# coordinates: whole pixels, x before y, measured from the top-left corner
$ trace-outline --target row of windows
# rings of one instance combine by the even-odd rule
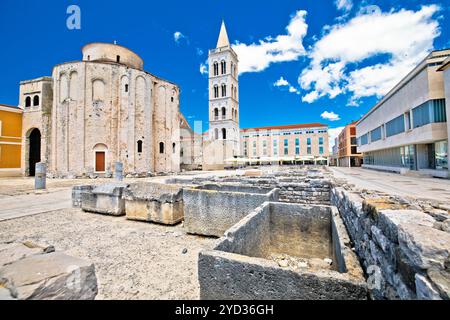
[[[262,134],[257,133],[251,134],[246,134],[242,136],[243,138],[258,137],[281,136],[301,135],[306,134],[316,134],[314,133],[321,134],[325,134],[329,132],[326,130],[320,130],[316,131],[312,130],[311,131],[307,131],[289,132],[278,133]]]
[[[358,141],[358,145],[364,145],[397,135],[406,131],[421,127],[431,123],[441,123],[447,121],[446,108],[446,103],[445,99],[434,99],[436,100],[431,100],[403,114],[360,137]]]
[[[221,86],[221,97],[226,97],[227,95],[227,85],[223,84]],[[218,85],[214,85],[213,94],[214,94],[214,98],[219,98],[220,94],[219,96],[220,91]],[[231,87],[231,97],[237,99],[237,86],[236,88],[233,84]]]
[[[224,140],[228,139],[227,138],[227,130],[224,128],[223,128],[220,130],[221,134],[221,138]],[[219,140],[219,129],[216,128],[214,131],[214,138],[215,140]]]
[[[142,153],[143,151],[143,142],[142,140],[138,140],[137,143],[137,151],[138,153]],[[159,152],[160,154],[164,154],[165,152],[165,144],[162,142],[160,142],[159,145]],[[172,146],[172,152],[175,153],[176,151],[176,143],[173,143]]]
[[[283,150],[285,156],[289,155],[289,140],[284,138],[283,143]],[[319,141],[319,153],[324,155],[324,138],[320,136]],[[295,154],[300,156],[300,140],[298,137],[295,141]],[[307,138],[307,154],[310,155],[312,154],[312,142],[311,138]],[[273,152],[274,156],[278,156],[278,140],[273,140]],[[263,141],[262,143],[263,155],[267,156],[267,141]],[[253,156],[257,156],[257,142],[253,140]],[[247,141],[244,141],[244,152],[247,156]]]
[[[227,72],[227,64],[224,60],[220,62],[220,67],[221,75],[225,75]],[[213,67],[213,74],[214,76],[218,76],[219,74],[219,64],[218,62],[214,62]],[[231,74],[234,76],[236,76],[236,66],[231,61]]]
[[[38,95],[35,95],[33,98],[33,102],[30,96],[27,96],[25,99],[25,107],[31,107],[32,103],[34,107],[35,106],[39,106],[40,102],[40,99]]]
[[[227,111],[225,107],[222,107],[221,111],[222,119],[222,120],[226,120],[227,116]],[[237,109],[232,108],[232,119],[234,120],[238,118],[238,113]],[[219,120],[219,110],[220,109],[216,108],[214,110],[214,120]]]

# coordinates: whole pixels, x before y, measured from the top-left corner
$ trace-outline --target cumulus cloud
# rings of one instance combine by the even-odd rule
[[[335,0],[335,4],[338,10],[346,11],[346,12],[350,11],[353,7],[353,1],[351,0]]]
[[[418,11],[402,9],[385,13],[375,10],[363,10],[347,22],[337,24],[328,28],[324,36],[314,44],[309,55],[311,59],[310,65],[299,75],[299,84],[306,92],[302,99],[306,102],[311,103],[326,95],[331,99],[343,93],[351,93],[351,103],[356,105],[360,98],[371,96],[383,96],[392,88],[428,54],[433,48],[433,40],[440,35],[439,25],[434,16],[439,9],[436,5],[422,6]]]
[[[300,10],[295,13],[286,28],[287,34],[274,37],[268,37],[255,43],[247,44],[237,42],[232,47],[238,55],[240,60],[239,69],[239,73],[254,72],[260,72],[266,69],[273,63],[296,61],[301,56],[305,55],[306,51],[303,45],[303,38],[307,35],[308,26],[306,22],[307,11]]]
[[[337,114],[333,112],[330,112],[326,111],[322,113],[321,116],[323,119],[331,121],[338,121],[340,120],[340,116]]]
[[[287,87],[289,92],[292,93],[294,93],[300,95],[300,93],[298,89],[293,86],[285,79],[281,76],[273,85],[276,87]]]
[[[202,75],[207,75],[208,73],[208,68],[206,64],[202,63],[201,65],[200,63],[200,68],[199,70]]]
[[[181,41],[179,40],[186,39],[186,36],[180,32],[178,31],[176,31],[173,35],[174,40],[177,44],[178,43]]]

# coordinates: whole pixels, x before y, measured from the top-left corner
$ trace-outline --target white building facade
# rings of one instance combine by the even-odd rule
[[[450,130],[447,118],[448,114],[449,76],[445,77],[445,72],[440,71],[450,54],[450,50],[434,51],[395,87],[357,123],[357,129],[358,151],[364,153],[364,167],[403,173],[410,171],[418,171],[424,174],[439,177],[449,177],[448,154],[448,138]]]

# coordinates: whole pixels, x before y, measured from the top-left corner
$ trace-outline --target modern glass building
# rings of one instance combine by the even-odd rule
[[[448,139],[450,132],[449,123],[446,118],[450,115],[449,107],[450,97],[450,77],[448,69],[450,50],[442,50],[433,52],[398,84],[361,119],[356,125],[357,133],[358,151],[364,153],[364,167],[368,168],[405,173],[409,171],[417,171],[427,175],[446,178],[450,177],[448,162]]]

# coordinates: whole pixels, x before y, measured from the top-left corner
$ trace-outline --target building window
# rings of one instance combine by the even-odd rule
[[[405,121],[405,125],[406,131],[408,131],[412,129],[411,116],[411,112],[409,111],[404,114]]]
[[[226,94],[227,89],[226,91],[226,85],[224,84],[222,84],[222,97],[225,97],[227,93]]]
[[[366,134],[360,137],[360,144],[361,146],[369,144],[368,143],[368,134]]]
[[[171,102],[174,102],[174,97],[171,97]]]
[[[225,128],[223,128],[222,131],[222,136],[223,140],[226,140],[227,138],[227,133]]]
[[[445,101],[445,99],[438,99],[436,100],[432,100],[425,103],[413,109],[413,123],[414,129],[431,123],[435,123],[446,122],[447,120]]]
[[[301,139],[297,138],[295,140],[295,151],[296,155],[300,155],[300,140]]]
[[[267,141],[263,141],[263,156],[267,156]]]
[[[218,108],[215,108],[214,111],[214,120],[219,120],[219,112]]]
[[[370,133],[371,137],[371,142],[375,142],[381,140],[382,138],[382,127],[377,127],[379,128],[375,129]]]
[[[324,138],[323,137],[319,137],[319,145],[323,145],[324,143]]]
[[[165,143],[161,142],[159,144],[159,152],[160,154],[164,154],[164,144]]]
[[[119,63],[120,63],[120,57],[118,54],[116,57],[116,62]]]
[[[222,74],[226,74],[226,63],[227,62],[223,61],[221,63],[221,72]]]
[[[218,69],[219,71],[218,67],[218,63],[216,62],[214,62],[213,67],[213,72],[214,76],[218,76],[219,72]]]
[[[435,165],[437,170],[447,170],[449,169],[448,162],[448,142],[446,141],[435,142],[435,148],[434,146],[435,152]]]
[[[324,147],[323,146],[319,146],[319,154],[322,155],[324,154]]]
[[[289,153],[289,143],[288,139],[285,139],[284,142],[284,155],[288,155]]]
[[[389,137],[405,132],[405,124],[404,115],[402,115],[394,119],[387,123],[386,124],[386,137]]]
[[[35,95],[37,96],[34,96],[33,101],[33,106],[39,106],[39,96]]]
[[[256,157],[257,155],[257,144],[255,140],[253,143],[253,156]]]
[[[31,107],[31,97],[27,96],[29,97],[26,97],[25,102],[25,107]]]
[[[174,155],[176,152],[176,143],[174,143],[172,145]]]
[[[219,138],[219,132],[217,128],[214,130],[215,134],[214,133],[215,140],[218,140]]]
[[[215,85],[214,88],[214,98],[218,98],[219,96],[219,89],[218,85]]]
[[[222,119],[225,120],[226,118],[226,109],[224,106],[222,109]]]
[[[244,141],[244,155],[247,156],[248,156],[248,151],[247,147],[248,147],[247,141]]]
[[[127,84],[125,84],[125,92],[128,92],[129,90],[129,85]]]
[[[273,140],[273,152],[274,156],[278,156],[278,142],[277,140]]]
[[[142,140],[138,140],[140,141],[137,141],[137,151],[138,153],[142,153],[143,148],[143,144]]]

